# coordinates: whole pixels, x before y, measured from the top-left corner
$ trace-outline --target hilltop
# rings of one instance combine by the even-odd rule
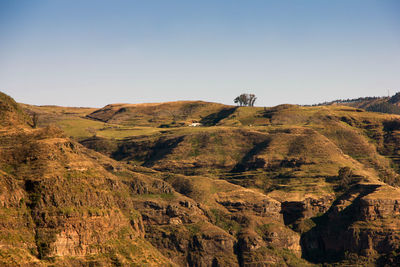
[[[26,125],[33,122],[31,119],[15,101],[15,100],[10,97],[4,93],[0,92],[0,125],[3,126],[8,126]]]
[[[71,190],[71,195],[79,205],[63,200],[74,210],[84,210],[73,219],[86,221],[89,217],[84,211],[90,207],[108,207],[121,210],[122,221],[134,214],[135,222],[130,231],[145,243],[154,265],[173,264],[180,266],[253,266],[257,264],[284,266],[310,266],[321,263],[327,265],[396,265],[399,238],[400,164],[399,156],[400,116],[366,111],[359,107],[332,105],[309,107],[282,105],[270,108],[230,106],[200,101],[179,101],[153,104],[110,104],[101,109],[23,106],[29,114],[39,113],[38,129],[24,130],[33,133],[52,129],[46,138],[62,139],[73,144],[72,157],[57,153],[44,156],[68,171],[56,173],[61,185],[73,188],[82,187],[84,192],[97,190],[110,195],[89,203],[79,190]],[[137,244],[122,237],[108,244],[113,254],[103,253],[99,262],[135,262],[136,253],[120,251],[118,244]],[[51,192],[55,197],[59,192],[39,177],[41,205],[27,205],[30,214],[54,209],[45,196]],[[8,173],[22,177],[21,173],[35,173],[39,165],[26,164],[28,156],[22,156],[18,162],[13,155],[8,164],[19,171],[8,168]],[[46,244],[47,258],[31,252],[32,259],[47,260],[63,260],[56,254],[58,239],[50,238]],[[78,255],[70,254],[80,246],[68,241],[70,248],[64,256],[87,261],[99,252],[87,250]],[[56,142],[45,141],[56,145],[44,151],[70,151]],[[102,210],[96,216],[108,224],[111,220]],[[74,179],[67,183],[69,166],[74,166]],[[65,224],[56,224],[56,235],[65,232]],[[8,140],[31,140],[30,135],[17,139],[6,133]],[[39,170],[44,173],[51,171],[47,161]],[[14,151],[25,151],[37,145],[29,144]],[[52,213],[53,220],[60,221],[60,213]],[[90,169],[81,166],[84,162],[90,162]],[[200,126],[191,127],[192,122],[198,122]],[[50,125],[58,125],[64,133]],[[23,194],[33,194],[25,188]]]
[[[207,115],[233,109],[234,107],[221,104],[201,101],[177,101],[173,102],[157,103],[135,104],[114,104],[108,105],[103,108],[97,110],[86,116],[89,118],[109,123],[136,126],[153,126],[155,127],[163,125],[165,127],[177,125],[186,125],[194,121],[205,122]]]

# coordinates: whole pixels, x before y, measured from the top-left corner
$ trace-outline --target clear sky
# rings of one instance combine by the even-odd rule
[[[255,93],[258,97],[256,105],[269,106],[285,103],[308,104],[341,98],[352,98],[362,96],[379,96],[400,91],[400,1],[396,0],[198,0],[106,0],[0,0],[0,90],[10,95],[20,102],[42,105],[47,104],[100,107],[110,103],[124,102],[129,103],[156,102],[178,100],[201,100],[233,104],[233,99],[242,92]]]

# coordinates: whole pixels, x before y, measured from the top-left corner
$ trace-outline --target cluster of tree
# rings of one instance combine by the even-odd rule
[[[34,112],[28,112],[29,116],[30,115],[32,123],[28,122],[28,123],[32,128],[36,128],[38,127],[39,115],[38,113]]]
[[[384,182],[392,186],[398,187],[400,184],[400,179],[397,173],[395,172],[391,169],[384,169],[379,172],[379,178]],[[398,171],[398,167],[396,166],[397,169]]]
[[[254,106],[254,104],[257,98],[255,95],[256,94],[247,94],[243,93],[234,99],[234,103],[239,104],[241,106]]]
[[[400,114],[400,107],[396,105],[386,102],[381,102],[367,107],[366,110],[368,111],[385,113],[392,114]]]
[[[180,193],[184,195],[188,195],[194,191],[194,189],[193,184],[189,181],[191,180],[180,177],[177,177],[173,180],[172,184],[173,188]]]
[[[320,106],[336,104],[347,103],[353,103],[367,101],[375,100],[379,99],[383,99],[386,97],[359,97],[361,98],[351,99],[340,99],[332,101],[319,103],[318,104],[314,104],[311,106]]]
[[[37,113],[33,113],[32,118],[32,126],[33,128],[37,128],[38,124],[39,116]]]
[[[389,99],[389,103],[394,104],[399,103],[400,101],[400,92],[398,92]]]
[[[394,119],[392,120],[384,121],[383,124],[384,127],[383,128],[385,132],[391,132],[400,130],[400,120],[398,119]]]

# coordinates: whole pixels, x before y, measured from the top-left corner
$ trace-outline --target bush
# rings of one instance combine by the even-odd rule
[[[370,106],[366,108],[367,111],[378,112],[392,114],[400,114],[400,107],[399,107],[396,105],[390,103],[384,102],[380,103],[378,103]]]
[[[347,189],[351,183],[352,182],[353,174],[352,170],[348,167],[343,167],[339,169],[338,173],[339,187],[343,189]]]
[[[390,120],[383,122],[384,130],[384,131],[388,132],[392,132],[396,130],[400,130],[400,120],[396,119],[394,120]]]
[[[173,181],[172,186],[173,186],[175,190],[184,195],[187,195],[193,192],[193,185],[189,179],[186,179],[182,177],[178,177]]]

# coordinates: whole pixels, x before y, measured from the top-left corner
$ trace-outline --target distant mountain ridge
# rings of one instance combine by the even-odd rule
[[[355,99],[341,99],[328,102],[325,102],[313,105],[311,106],[341,105],[345,105],[357,108],[361,108],[373,112],[378,112],[392,114],[400,114],[400,92],[398,92],[391,97],[362,97]]]

